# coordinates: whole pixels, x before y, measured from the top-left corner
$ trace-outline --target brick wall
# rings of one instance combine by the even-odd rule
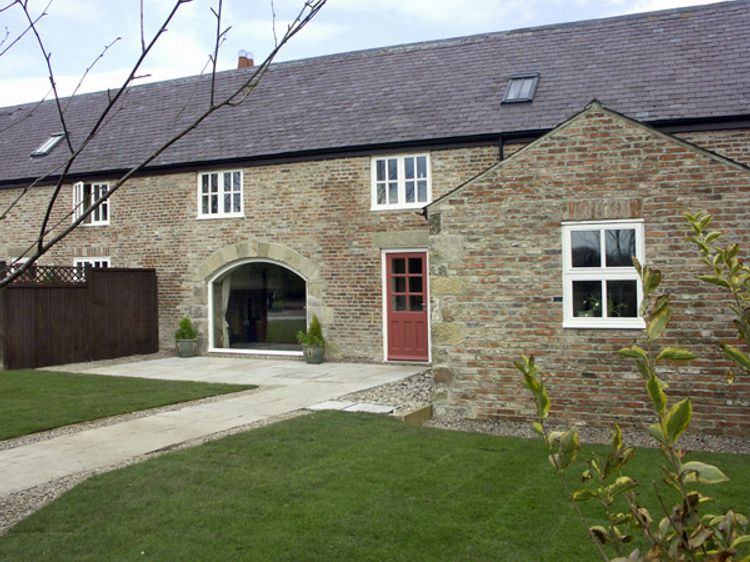
[[[750,165],[750,129],[734,129],[736,130],[713,131],[707,131],[684,133],[679,133],[676,136],[737,161],[746,165]]]
[[[750,375],[741,376],[732,387],[724,383],[726,366],[716,348],[718,338],[732,338],[731,317],[723,311],[724,294],[694,279],[702,270],[693,247],[685,239],[687,231],[683,211],[703,209],[715,215],[717,225],[750,252],[750,172],[712,157],[595,106],[540,140],[430,210],[433,353],[435,377],[435,409],[438,414],[483,419],[526,420],[532,412],[531,402],[511,362],[522,354],[534,354],[547,377],[554,419],[597,425],[640,425],[650,417],[640,377],[615,351],[641,337],[641,330],[562,329],[561,220],[645,218],[646,260],[664,271],[664,288],[674,294],[673,319],[666,343],[679,344],[696,352],[701,358],[685,366],[662,369],[673,399],[688,395],[694,397],[695,426],[709,432],[745,435],[750,428]]]
[[[321,293],[317,303],[335,357],[363,360],[382,360],[381,247],[412,246],[416,237],[426,247],[427,223],[419,213],[411,211],[370,212],[370,157],[350,157],[309,162],[244,168],[244,218],[197,220],[197,172],[136,178],[111,197],[111,226],[82,226],[42,259],[42,263],[71,265],[75,256],[111,256],[113,267],[156,267],[159,281],[160,346],[170,349],[174,344],[172,336],[182,314],[192,316],[204,338],[207,332],[206,279],[195,281],[195,273],[211,263],[212,272],[225,264],[216,261],[217,252],[242,242],[274,244],[315,263],[320,269]],[[497,161],[497,146],[466,148],[432,152],[433,196],[437,197]],[[51,188],[42,187],[31,190],[10,218],[0,223],[0,257],[15,257],[32,239],[33,225],[38,224]],[[72,206],[72,188],[65,185],[52,221],[62,220]],[[5,206],[19,191],[0,190],[0,206]],[[237,255],[225,251],[228,261]]]

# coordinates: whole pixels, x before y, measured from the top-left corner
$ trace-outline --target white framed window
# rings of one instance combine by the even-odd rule
[[[111,267],[111,258],[107,256],[108,257],[80,257],[74,258],[73,265],[75,267],[86,267],[88,266],[94,268],[107,268]]]
[[[73,222],[77,220],[90,208],[102,199],[109,191],[109,183],[90,183],[78,182],[73,185]],[[101,202],[85,220],[83,224],[95,226],[109,225],[110,219],[110,201],[108,199]]]
[[[567,222],[562,224],[564,327],[577,328],[645,328],[645,321],[637,314],[642,298],[642,285],[631,259],[634,255],[642,264],[644,260],[644,226],[642,220],[614,220],[608,221]]]
[[[243,217],[243,175],[241,171],[202,172],[198,176],[198,218]]]
[[[431,187],[431,170],[429,154],[412,154],[381,157],[373,157],[371,161],[371,210],[406,209],[419,209],[430,203],[432,198]]]
[[[11,258],[8,263],[8,273],[13,273],[27,262],[29,261],[29,257],[20,257],[16,258]]]

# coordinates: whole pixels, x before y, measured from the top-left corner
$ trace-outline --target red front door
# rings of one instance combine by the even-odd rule
[[[387,360],[428,361],[428,332],[429,328],[427,314],[428,290],[426,252],[409,252],[407,253],[386,253],[387,333]]]

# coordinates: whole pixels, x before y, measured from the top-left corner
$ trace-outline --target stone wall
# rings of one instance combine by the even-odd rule
[[[111,256],[113,267],[156,267],[159,281],[160,344],[167,349],[174,345],[172,336],[181,316],[187,314],[197,323],[205,350],[208,318],[206,282],[221,267],[251,257],[281,262],[308,278],[311,310],[320,315],[333,357],[370,361],[383,360],[382,315],[381,248],[427,247],[427,221],[418,211],[370,211],[370,158],[366,156],[240,168],[244,171],[244,218],[197,220],[197,171],[133,179],[110,198],[111,224],[107,226],[82,226],[42,259],[41,263],[71,265],[75,256]],[[433,197],[438,197],[498,160],[497,146],[432,151]],[[7,220],[0,222],[0,259],[17,257],[33,239],[34,225],[38,225],[52,187],[40,187],[32,189]],[[63,217],[72,207],[72,187],[66,184],[53,216],[53,222],[70,220]],[[18,190],[0,190],[0,206],[4,206],[18,194]]]
[[[663,287],[674,295],[673,320],[666,342],[693,349],[700,357],[687,365],[664,368],[661,374],[668,381],[672,397],[693,396],[696,426],[705,431],[745,436],[750,428],[750,376],[744,374],[732,387],[725,383],[726,364],[717,350],[717,340],[734,336],[730,317],[724,310],[724,293],[694,279],[703,270],[693,246],[685,240],[688,229],[682,212],[703,209],[715,215],[716,225],[750,253],[750,171],[685,144],[594,105],[576,118],[528,146],[475,181],[429,208],[435,413],[479,419],[527,420],[533,408],[513,363],[522,353],[535,355],[547,379],[553,402],[552,419],[595,425],[639,425],[648,420],[650,412],[640,378],[629,361],[618,357],[616,350],[642,337],[642,330],[563,328],[561,236],[561,221],[644,218],[646,260],[664,272]]]

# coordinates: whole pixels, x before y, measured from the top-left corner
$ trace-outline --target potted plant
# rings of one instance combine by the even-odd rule
[[[321,325],[316,315],[313,315],[309,326],[306,331],[299,331],[297,335],[297,340],[302,346],[306,362],[310,364],[319,364],[323,362],[325,349],[326,341],[322,334],[322,330]]]
[[[179,357],[188,358],[194,356],[194,351],[197,338],[197,334],[190,319],[184,316],[179,323],[179,327],[175,334],[177,353]]]

